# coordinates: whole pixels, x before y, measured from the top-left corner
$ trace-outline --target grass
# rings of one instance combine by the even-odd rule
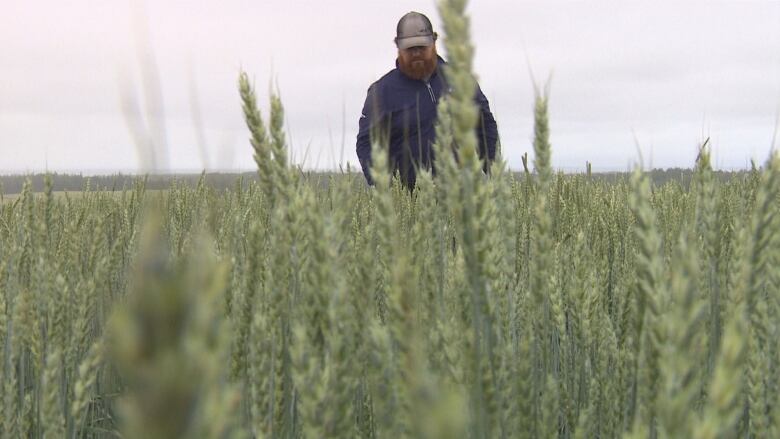
[[[58,200],[64,200],[67,198],[79,199],[90,192],[78,191],[52,191],[52,196]],[[20,198],[21,194],[4,194],[2,201],[4,203],[13,203]],[[150,195],[158,194],[163,195],[168,191],[165,189],[150,189],[146,191]],[[121,198],[122,192],[120,191],[112,191],[114,192],[106,191],[99,191],[102,193],[110,194],[113,196]],[[34,195],[39,196],[43,195],[43,192],[33,192]]]

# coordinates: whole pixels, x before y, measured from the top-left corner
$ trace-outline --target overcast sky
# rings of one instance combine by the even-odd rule
[[[258,88],[264,116],[271,82],[280,90],[286,113],[287,129],[295,161],[309,168],[335,168],[339,162],[356,164],[355,143],[357,123],[368,86],[394,66],[396,50],[392,42],[398,17],[413,9],[429,15],[437,31],[440,23],[433,1],[389,1],[203,0],[146,2],[91,0],[3,0],[0,18],[0,173],[48,170],[93,172],[138,171],[141,161],[130,126],[137,123],[121,103],[136,102],[144,125],[167,143],[167,156],[158,161],[172,171],[254,169],[236,85],[239,69],[247,70]],[[641,156],[654,167],[692,166],[698,143],[710,136],[717,168],[748,167],[751,157],[762,163],[769,152],[780,108],[780,1],[565,1],[472,0],[469,9],[476,52],[475,70],[497,120],[505,154],[512,168],[520,168],[523,153],[531,155],[533,88],[525,57],[540,81],[552,73],[550,112],[554,167],[570,170],[582,169],[587,159],[596,170],[626,169]],[[155,66],[161,89],[161,119],[146,103],[144,66]]]

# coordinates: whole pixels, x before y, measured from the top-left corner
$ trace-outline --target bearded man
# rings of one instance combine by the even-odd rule
[[[430,20],[423,14],[416,12],[409,12],[400,19],[397,25],[395,42],[398,52],[396,67],[370,86],[359,122],[356,150],[367,184],[374,185],[370,173],[372,136],[379,136],[389,144],[390,172],[399,172],[401,180],[407,188],[414,189],[417,171],[422,168],[431,170],[435,175],[433,148],[438,102],[450,89],[441,67],[447,63],[437,54],[436,45],[437,35],[433,30]],[[495,158],[498,139],[497,124],[490,110],[488,101],[477,84],[474,100],[480,111],[477,133],[480,157],[485,161],[485,171]]]

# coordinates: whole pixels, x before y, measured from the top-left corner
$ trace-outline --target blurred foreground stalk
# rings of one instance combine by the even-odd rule
[[[125,437],[150,439],[179,438],[222,438],[236,432],[232,416],[238,404],[238,395],[227,381],[229,334],[220,314],[226,286],[226,265],[216,263],[205,239],[201,239],[192,252],[175,261],[171,259],[169,247],[161,232],[159,213],[151,212],[143,231],[133,283],[125,305],[118,309],[108,328],[108,353],[127,389],[120,402],[120,429]]]

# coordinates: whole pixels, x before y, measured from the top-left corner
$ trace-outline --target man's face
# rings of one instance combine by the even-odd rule
[[[430,46],[417,46],[398,50],[398,55],[399,67],[403,73],[413,79],[422,80],[429,78],[436,69],[438,61],[436,47],[435,43]]]

